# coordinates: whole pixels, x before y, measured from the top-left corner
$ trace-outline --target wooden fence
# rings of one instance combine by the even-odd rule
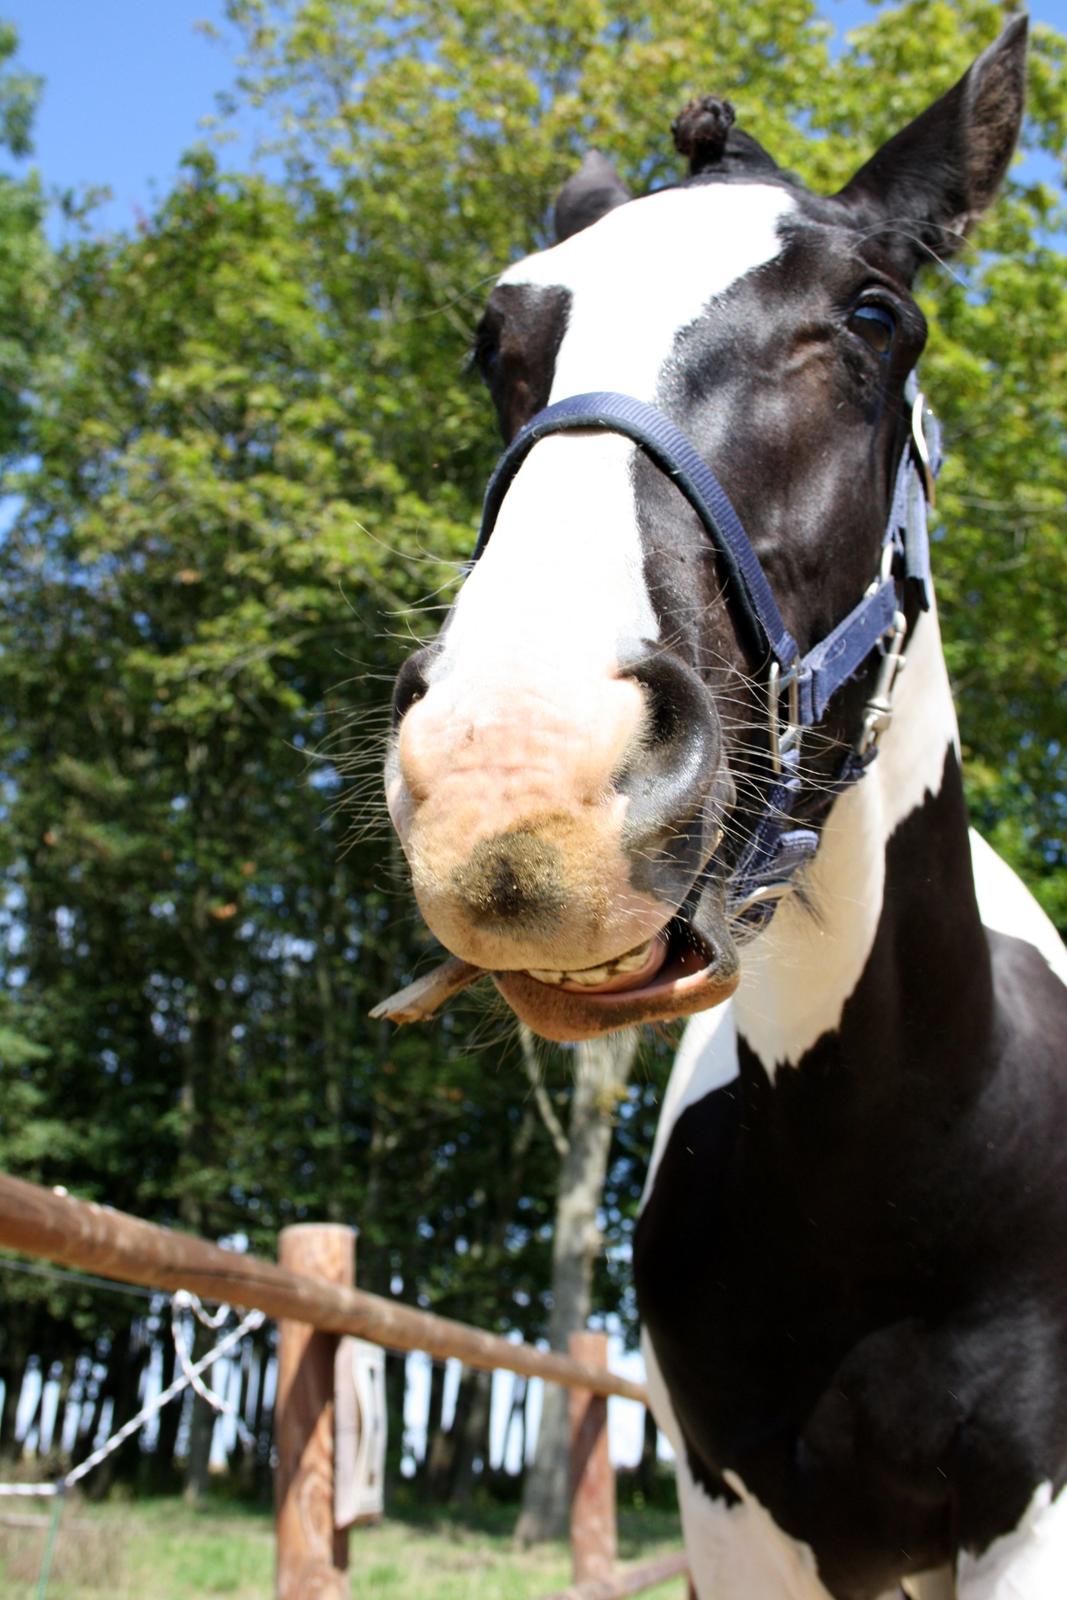
[[[266,1313],[279,1324],[278,1382],[275,1415],[276,1468],[277,1600],[348,1600],[348,1535],[334,1521],[334,1358],[338,1336],[349,1334],[395,1350],[423,1352],[485,1370],[502,1369],[566,1386],[571,1392],[571,1535],[573,1586],[548,1600],[621,1600],[688,1572],[681,1553],[620,1570],[616,1566],[615,1489],[607,1442],[607,1397],[614,1395],[648,1403],[644,1386],[609,1371],[606,1365],[606,1335],[588,1332],[575,1335],[569,1356],[538,1350],[355,1288],[355,1231],[339,1225],[297,1225],[281,1232],[278,1263],[227,1250],[192,1236],[5,1175],[0,1175],[0,1246],[113,1279],[167,1292],[184,1288],[204,1298]]]

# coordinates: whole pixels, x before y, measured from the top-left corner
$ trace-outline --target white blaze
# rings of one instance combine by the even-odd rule
[[[616,434],[549,437],[535,446],[510,487],[488,547],[459,595],[431,681],[458,672],[483,680],[487,671],[550,680],[580,670],[604,672],[659,632],[643,576],[643,558],[631,473],[635,446]],[[500,283],[565,289],[570,296],[567,326],[557,357],[551,400],[593,390],[613,390],[652,401],[679,334],[740,278],[781,253],[780,223],[795,207],[785,190],[768,184],[726,184],[662,191],[621,207],[560,245],[516,263],[503,274]]]
[[[593,226],[550,249],[516,263],[501,276],[500,284],[563,288],[572,295],[568,325],[557,359],[551,401],[594,389],[611,389],[651,402],[677,335],[745,274],[776,257],[782,249],[781,223],[796,207],[783,188],[767,184],[711,184],[661,191],[615,209]]]

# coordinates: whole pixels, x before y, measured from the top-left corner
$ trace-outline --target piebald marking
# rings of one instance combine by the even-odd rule
[[[1045,1482],[1038,1487],[1024,1516],[1015,1530],[996,1540],[980,1557],[962,1556],[958,1565],[958,1600],[1062,1600],[1067,1591],[1067,1490],[1063,1490],[1053,1499],[1052,1484]]]
[[[513,264],[502,276],[499,284],[565,288],[572,297],[566,333],[556,360],[551,402],[587,390],[614,390],[652,402],[678,333],[697,319],[713,301],[747,273],[772,260],[782,251],[781,223],[796,211],[795,203],[779,185],[741,184],[660,191],[623,206],[559,245]]]
[[[907,647],[907,665],[895,692],[893,716],[877,758],[864,779],[841,795],[827,820],[818,851],[805,876],[805,889],[812,909],[790,894],[766,931],[746,953],[743,977],[735,999],[737,1028],[771,1074],[780,1067],[798,1062],[823,1034],[838,1030],[845,1003],[856,989],[873,947],[882,911],[886,847],[894,831],[926,798],[939,792],[948,747],[958,745],[957,725],[934,611],[920,616]]]

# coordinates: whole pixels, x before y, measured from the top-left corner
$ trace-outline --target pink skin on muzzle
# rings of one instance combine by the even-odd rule
[[[635,888],[623,836],[628,800],[614,789],[613,779],[640,744],[645,715],[642,689],[634,681],[608,674],[542,675],[534,686],[498,663],[491,682],[454,671],[406,712],[386,777],[390,812],[409,861],[418,905],[431,930],[452,953],[489,970],[582,970],[610,960],[646,941],[668,921],[674,908]]]

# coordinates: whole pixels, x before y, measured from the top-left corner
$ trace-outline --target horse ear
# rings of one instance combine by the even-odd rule
[[[1018,135],[1024,105],[1027,17],[1017,16],[955,86],[882,147],[841,190],[838,198],[853,204],[878,227],[878,213],[886,219],[885,245],[911,275],[931,253],[939,257],[954,253],[994,197],[1008,167]]]
[[[593,149],[586,154],[578,171],[565,183],[556,200],[554,211],[555,241],[560,242],[597,221],[609,211],[629,200],[632,196],[605,155]]]

